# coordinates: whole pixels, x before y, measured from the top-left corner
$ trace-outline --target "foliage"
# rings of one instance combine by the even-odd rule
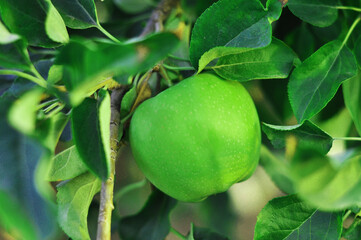
[[[281,197],[270,199],[258,216],[254,232],[255,239],[360,239],[361,167],[361,2],[357,0],[247,0],[192,1],[188,0],[168,0],[156,1],[110,0],[103,2],[91,0],[0,0],[0,239],[56,239],[64,235],[74,239],[93,239],[96,220],[93,211],[104,204],[97,194],[107,183],[120,179],[122,183],[115,181],[114,210],[111,229],[124,239],[163,239],[170,233],[182,239],[235,239],[231,231],[227,232],[218,219],[225,217],[224,222],[230,222],[231,214],[226,214],[231,205],[223,201],[225,211],[210,211],[218,205],[205,201],[199,204],[207,207],[207,228],[190,225],[186,235],[176,231],[171,216],[181,205],[151,185],[152,192],[145,204],[146,195],[139,195],[149,184],[132,184],[135,179],[123,180],[134,173],[123,158],[125,151],[120,150],[119,166],[113,164],[118,148],[129,145],[129,126],[134,111],[143,101],[160,93],[192,75],[211,73],[225,79],[240,82],[248,89],[258,111],[263,134],[260,164],[275,185],[285,194]],[[136,203],[138,208],[123,215],[122,209]],[[151,32],[144,31],[146,23],[154,25]],[[107,204],[109,209],[113,207],[111,199]],[[154,10],[158,4],[162,14]]]

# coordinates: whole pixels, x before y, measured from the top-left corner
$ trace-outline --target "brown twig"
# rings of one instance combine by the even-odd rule
[[[102,182],[100,197],[100,206],[98,220],[97,236],[97,240],[111,240],[111,222],[112,210],[114,209],[113,202],[114,179],[115,173],[115,163],[119,147],[118,144],[118,136],[120,120],[120,104],[122,97],[125,93],[125,88],[121,87],[112,91],[111,96],[111,111],[110,134],[110,145],[111,151],[110,162],[111,172],[109,178],[104,182]]]

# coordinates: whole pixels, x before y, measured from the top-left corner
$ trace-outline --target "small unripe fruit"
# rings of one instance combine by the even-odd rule
[[[251,176],[258,164],[261,140],[260,125],[256,109],[252,100],[245,88],[239,82],[223,80],[213,74],[200,74],[184,80],[178,84],[166,90],[141,104],[136,110],[132,118],[130,128],[130,142],[133,154],[138,166],[152,184],[168,195],[181,201],[194,202],[200,201],[213,194],[226,191],[233,184],[247,179]]]

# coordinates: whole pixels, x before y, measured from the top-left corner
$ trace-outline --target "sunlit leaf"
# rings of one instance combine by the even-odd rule
[[[271,44],[263,48],[251,49],[244,49],[238,53],[221,57],[212,69],[219,75],[226,79],[241,81],[246,81],[256,79],[286,78],[290,72],[294,62],[297,57],[291,49],[281,41],[274,38]]]

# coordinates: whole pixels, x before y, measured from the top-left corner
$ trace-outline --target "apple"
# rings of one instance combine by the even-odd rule
[[[210,195],[226,191],[233,184],[248,179],[254,172],[259,160],[261,139],[260,124],[256,109],[252,99],[246,90],[239,82],[224,80],[212,74],[204,73],[186,79],[162,92],[156,96],[143,102],[135,111],[131,121],[129,135],[131,148],[137,164],[149,181],[159,189],[168,195],[181,201],[190,202],[197,202],[206,198]]]

